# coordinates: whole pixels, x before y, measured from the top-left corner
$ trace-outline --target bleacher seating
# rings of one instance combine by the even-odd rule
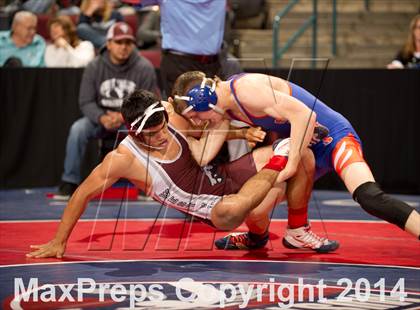
[[[141,55],[149,60],[155,68],[160,68],[161,58],[161,50],[140,50],[140,55]]]
[[[332,34],[332,1],[318,1],[318,57],[327,57],[331,59],[329,68],[384,68],[392,59],[403,44],[407,36],[409,24],[412,17],[420,11],[420,0],[370,0],[368,10],[365,6],[365,0],[337,0],[338,15],[337,20],[337,42],[338,54],[333,57],[331,48]],[[247,58],[241,63],[245,67],[272,67],[272,22],[275,14],[285,7],[289,0],[266,0],[268,11],[268,22],[267,29],[235,29],[233,34],[239,45],[239,58]],[[312,0],[300,0],[299,4],[294,7],[281,23],[280,44],[284,44],[289,37],[302,25],[304,21],[312,12]],[[311,57],[311,38],[312,32],[310,28],[284,56],[280,67],[288,67],[292,59],[298,57]],[[301,67],[309,67],[311,62],[301,62]]]
[[[50,37],[49,36],[48,26],[48,22],[51,17],[50,15],[46,14],[40,14],[38,16],[37,33],[42,36],[45,40],[49,41]],[[123,15],[125,22],[131,26],[134,31],[135,32],[138,26],[138,24],[137,15],[133,14],[129,15]],[[79,16],[77,15],[69,15],[69,16],[73,21],[76,25],[78,22]]]

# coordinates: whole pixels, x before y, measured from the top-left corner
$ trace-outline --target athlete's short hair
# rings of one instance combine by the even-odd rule
[[[137,119],[142,116],[147,108],[157,102],[160,102],[159,98],[153,93],[149,91],[140,89],[135,91],[130,95],[123,100],[123,103],[121,108],[121,112],[127,127],[130,131],[136,128],[140,125],[138,124],[133,128],[131,128],[131,124]],[[153,114],[148,118],[143,128],[144,129],[156,126],[162,123],[166,118],[165,111],[161,111]]]

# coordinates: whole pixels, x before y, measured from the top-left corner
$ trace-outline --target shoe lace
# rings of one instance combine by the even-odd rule
[[[246,233],[242,233],[238,234],[232,235],[230,237],[230,242],[234,244],[235,244],[239,243],[244,245],[248,245],[249,239],[248,234]]]
[[[322,237],[317,236],[310,228],[311,227],[309,227],[305,229],[305,233],[301,236],[302,241],[305,243],[310,244],[319,245],[323,244],[326,239]]]

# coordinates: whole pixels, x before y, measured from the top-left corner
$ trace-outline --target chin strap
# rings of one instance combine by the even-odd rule
[[[150,149],[161,150],[165,149],[167,147],[158,147],[152,146],[142,142],[141,142],[138,138],[136,142],[145,147]]]

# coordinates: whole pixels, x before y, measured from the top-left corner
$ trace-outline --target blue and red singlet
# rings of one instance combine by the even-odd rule
[[[328,136],[315,144],[311,145],[316,161],[316,179],[333,170],[334,170],[340,175],[343,169],[353,162],[359,162],[364,161],[361,145],[361,141],[356,132],[350,123],[344,116],[327,106],[327,105],[303,88],[293,83],[288,82],[291,96],[299,100],[303,103],[310,109],[315,112],[317,116],[316,120],[317,122],[316,126],[323,126],[327,128],[329,132]],[[270,116],[256,116],[247,111],[241,104],[237,96],[235,89],[235,81],[244,76],[244,73],[230,77],[230,85],[231,91],[239,108],[251,121],[253,126],[259,126],[267,131],[274,131],[280,134],[281,137],[290,137],[290,122],[280,122]],[[245,121],[238,118],[228,111],[229,115],[233,118],[241,121]]]

